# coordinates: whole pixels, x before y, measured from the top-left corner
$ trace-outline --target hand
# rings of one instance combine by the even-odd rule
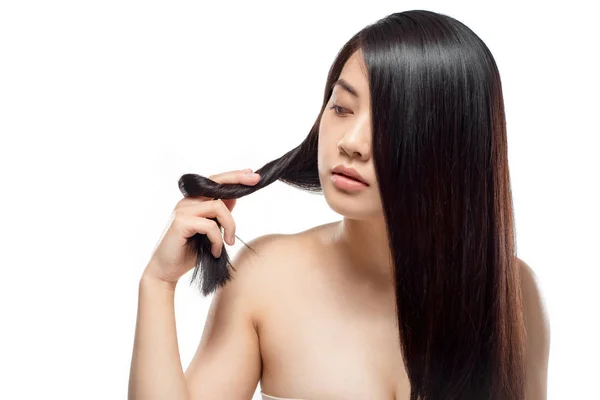
[[[235,206],[236,199],[217,200],[201,196],[192,198],[185,197],[178,202],[171,216],[171,222],[161,241],[157,246],[144,272],[144,276],[174,284],[187,272],[195,266],[197,255],[192,246],[187,245],[188,239],[198,233],[206,235],[212,244],[211,251],[216,258],[220,257],[224,244],[223,237],[230,246],[235,243],[235,233],[236,227],[231,212]],[[249,169],[221,173],[208,178],[220,184],[235,184],[256,185],[260,180],[260,176]],[[224,236],[221,236],[221,231],[215,221],[207,218],[216,218],[224,229]]]

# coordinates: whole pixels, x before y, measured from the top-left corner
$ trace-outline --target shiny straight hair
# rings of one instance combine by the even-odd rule
[[[480,38],[464,24],[446,15],[424,10],[412,10],[389,15],[367,26],[351,38],[340,50],[329,71],[320,113],[305,139],[299,146],[257,170],[262,177],[257,185],[220,184],[196,174],[183,174],[178,183],[184,196],[203,196],[219,199],[239,198],[261,189],[278,180],[302,190],[322,193],[317,164],[317,155],[320,119],[344,64],[354,52],[360,51],[367,68],[371,103],[373,156],[387,230],[387,238],[393,257],[398,336],[411,388],[410,400],[487,399],[524,399],[524,347],[526,339],[508,163],[506,125],[500,76],[492,54]],[[230,280],[230,261],[224,249],[220,258],[213,257],[207,236],[198,234],[189,240],[199,255],[192,282],[201,269],[201,290],[205,296]]]

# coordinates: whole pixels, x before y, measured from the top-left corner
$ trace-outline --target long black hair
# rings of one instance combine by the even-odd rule
[[[446,15],[424,10],[412,10],[389,15],[362,29],[341,48],[329,71],[320,113],[301,145],[255,171],[262,177],[257,185],[220,184],[196,174],[183,174],[178,183],[184,196],[204,196],[219,199],[241,198],[278,180],[305,191],[322,192],[317,163],[318,130],[321,116],[332,93],[332,87],[348,58],[359,49],[367,67],[371,102],[373,157],[393,260],[398,330],[403,359],[411,385],[411,400],[484,399],[524,399],[524,353],[525,333],[508,163],[505,117],[500,76],[492,54],[482,40],[464,24]],[[230,279],[230,261],[224,249],[221,258],[212,257],[210,240],[198,233],[189,242],[197,249],[198,259],[192,280],[202,271],[201,290],[205,296]]]

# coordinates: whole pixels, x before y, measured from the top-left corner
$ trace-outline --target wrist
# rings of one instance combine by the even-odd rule
[[[177,285],[177,281],[173,282],[169,282],[161,279],[151,274],[146,271],[145,270],[141,277],[139,282],[140,286],[146,286],[155,287],[167,290],[174,291]]]

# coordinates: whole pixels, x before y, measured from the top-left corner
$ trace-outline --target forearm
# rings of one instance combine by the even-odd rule
[[[168,399],[185,400],[190,399],[183,369],[181,364],[177,338],[174,308],[174,298],[175,286],[144,276],[140,280],[139,285],[137,318],[129,381],[128,400]]]

